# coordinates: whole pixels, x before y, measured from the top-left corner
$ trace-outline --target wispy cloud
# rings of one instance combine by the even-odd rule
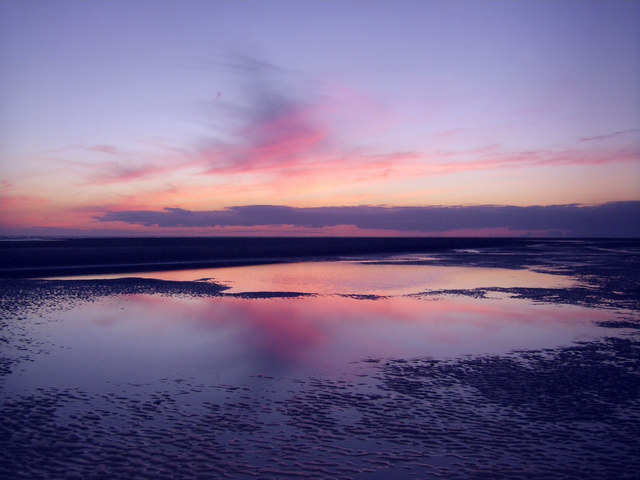
[[[636,142],[640,142],[640,129],[628,129],[626,130],[622,130],[606,134],[593,136],[589,137],[584,137],[579,140],[582,142],[589,142],[606,140],[629,136],[630,135],[636,135]]]
[[[395,207],[371,206],[302,208],[270,205],[238,206],[216,211],[193,211],[169,206],[161,211],[109,211],[94,218],[101,222],[121,222],[149,227],[243,227],[266,226],[291,226],[303,228],[316,228],[352,225],[360,229],[385,230],[420,232],[442,232],[468,230],[504,229],[516,232],[552,232],[556,235],[571,236],[640,236],[640,202],[618,202],[595,206],[565,205],[520,207],[514,206]]]
[[[241,125],[233,132],[236,142],[223,144],[212,139],[208,147],[199,151],[207,175],[263,175],[262,182],[278,182],[304,175],[312,180],[327,175],[344,174],[344,181],[355,182],[377,178],[388,180],[401,180],[418,176],[449,175],[464,172],[534,167],[538,166],[595,165],[636,161],[640,160],[640,144],[612,144],[596,149],[589,145],[552,150],[542,149],[527,151],[508,149],[496,143],[456,151],[435,146],[409,151],[393,151],[364,145],[357,148],[340,143],[333,126],[326,123],[325,112],[332,108],[331,98],[296,95],[287,89],[286,72],[271,64],[247,57],[240,57],[228,62],[227,67],[244,80],[247,105],[239,110]],[[457,128],[435,133],[430,137],[441,140],[470,133],[468,128]],[[626,130],[589,138],[582,141],[621,137],[633,134],[637,130]],[[361,118],[362,123],[371,122],[370,118]]]
[[[115,161],[109,161],[91,165],[91,173],[85,176],[85,181],[90,184],[95,185],[102,185],[126,183],[167,173],[173,173],[180,168],[185,168],[181,165],[179,166],[170,164],[168,165],[160,163],[129,164]]]
[[[90,158],[83,160],[56,160],[56,163],[63,164],[72,169],[81,176],[81,183],[88,185],[115,185],[157,177],[161,175],[172,175],[183,169],[192,167],[201,168],[201,162],[197,159],[178,149],[166,149],[162,154],[154,153],[143,153],[129,152],[111,145],[96,145],[83,150],[91,155],[99,154],[98,159]],[[106,155],[107,159],[103,159]]]
[[[339,103],[316,84],[305,89],[296,74],[256,58],[239,55],[219,59],[219,67],[236,78],[241,93],[234,99],[216,97],[215,106],[209,105],[211,116],[223,116],[224,132],[210,130],[208,134],[183,148],[151,152],[132,152],[107,143],[85,147],[86,158],[57,161],[78,179],[77,185],[135,189],[145,182],[139,195],[151,198],[154,187],[161,205],[174,201],[160,198],[168,179],[179,186],[173,196],[187,200],[191,192],[211,196],[233,193],[238,203],[260,201],[271,202],[273,198],[285,198],[284,202],[294,202],[301,197],[299,190],[323,192],[327,195],[345,194],[347,185],[351,190],[351,198],[358,198],[366,188],[370,192],[383,189],[398,191],[403,182],[416,185],[416,180],[464,173],[560,166],[591,166],[640,161],[640,144],[627,141],[639,130],[631,129],[585,138],[573,146],[553,150],[540,148],[527,151],[509,149],[497,142],[457,149],[450,147],[472,133],[468,128],[450,128],[426,134],[423,147],[411,149],[363,143],[354,145],[340,133],[327,112],[339,112],[341,118],[352,106]],[[373,122],[364,114],[360,123],[365,125]],[[362,202],[376,201],[371,195]],[[265,193],[259,200],[256,191]],[[343,96],[342,100],[348,101],[351,95]],[[359,98],[353,110],[358,111]],[[374,123],[380,126],[378,114]]]
[[[124,154],[117,147],[110,145],[96,145],[94,146],[88,147],[87,150],[97,152],[114,155],[122,156]]]
[[[222,143],[213,138],[209,141],[209,145],[199,152],[205,163],[206,172],[214,174],[240,172],[250,170],[284,170],[299,163],[310,162],[326,147],[329,141],[329,131],[320,118],[319,112],[325,106],[311,95],[296,94],[289,90],[285,73],[276,67],[265,62],[245,56],[237,56],[225,62],[224,66],[239,78],[239,83],[243,86],[246,103],[230,106],[235,116],[239,117],[240,123],[231,133],[236,142],[230,143]]]
[[[488,163],[478,162],[477,166],[483,168],[504,168],[538,166],[562,166],[569,165],[584,166],[601,165],[615,163],[635,162],[640,160],[640,145],[635,146],[625,146],[602,149],[585,149],[571,148],[560,150],[543,150],[507,152],[497,152],[487,156]]]

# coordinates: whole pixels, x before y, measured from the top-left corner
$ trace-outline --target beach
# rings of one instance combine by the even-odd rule
[[[640,477],[640,1],[604,1],[238,1],[0,0],[0,480],[613,480]]]
[[[281,261],[310,260],[351,255],[376,255],[484,247],[517,246],[533,242],[517,239],[483,238],[387,238],[329,237],[325,238],[307,237],[230,237],[208,238],[198,237],[142,238],[130,237],[126,238],[64,238],[18,239],[0,242],[0,278],[32,277],[44,275],[123,272],[237,265],[248,265]]]
[[[634,240],[444,239],[273,239],[261,244],[258,239],[196,239],[182,244],[176,239],[81,239],[52,242],[3,242],[0,288],[2,343],[0,370],[0,476],[21,479],[94,478],[402,478],[411,479],[466,478],[635,478],[640,465],[640,244]]]

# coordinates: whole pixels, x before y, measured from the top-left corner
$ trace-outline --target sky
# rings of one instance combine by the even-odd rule
[[[233,1],[193,0],[0,0],[0,235],[323,235],[640,236],[640,1],[541,0]]]

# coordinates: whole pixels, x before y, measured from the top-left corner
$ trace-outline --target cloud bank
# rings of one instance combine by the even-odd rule
[[[640,237],[640,201],[610,203],[594,206],[568,205],[536,206],[441,206],[407,207],[363,206],[331,207],[312,207],[308,208],[268,205],[235,206],[220,210],[206,211],[197,211],[168,207],[161,211],[131,210],[106,212],[93,218],[101,222],[119,222],[150,227],[180,228],[189,227],[250,227],[281,226],[303,228],[320,228],[347,225],[366,230],[394,231],[399,233],[438,234],[460,231],[486,231],[492,229],[500,229],[512,232],[516,235],[525,233],[549,236],[582,237]]]

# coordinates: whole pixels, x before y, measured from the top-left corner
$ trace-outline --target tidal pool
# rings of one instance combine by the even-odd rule
[[[451,479],[474,478],[479,471],[489,478],[555,478],[559,471],[573,473],[566,478],[632,478],[639,468],[637,426],[640,419],[640,379],[638,372],[637,312],[612,308],[604,301],[598,309],[569,303],[577,298],[585,303],[595,292],[573,278],[524,270],[407,264],[405,257],[394,263],[319,262],[134,274],[167,281],[88,282],[132,275],[73,276],[75,281],[26,281],[6,289],[1,305],[5,312],[0,373],[0,477],[23,479],[98,478],[366,479],[371,478]],[[188,288],[174,281],[211,281],[228,286],[228,290]],[[524,288],[532,300],[516,296]]]
[[[502,354],[511,350],[553,347],[595,338],[605,331],[594,322],[611,318],[611,312],[574,306],[543,304],[512,298],[477,298],[453,295],[430,297],[401,296],[366,299],[337,295],[310,296],[291,298],[241,298],[230,296],[196,298],[153,295],[126,295],[81,304],[65,311],[51,314],[48,322],[40,322],[32,331],[33,337],[49,345],[46,352],[23,366],[22,374],[8,377],[8,388],[47,386],[95,388],[108,382],[143,382],[150,379],[192,377],[208,382],[241,384],[254,375],[284,376],[290,378],[318,375],[335,378],[352,370],[351,365],[364,359],[432,357],[440,359],[471,354]]]
[[[138,273],[136,277],[175,281],[213,281],[228,287],[221,296],[205,297],[145,295],[121,295],[84,303],[52,315],[51,322],[42,322],[32,333],[52,345],[46,357],[24,366],[24,374],[10,378],[10,385],[34,386],[42,382],[67,386],[96,386],[106,382],[139,382],[150,379],[186,376],[240,385],[253,375],[265,375],[291,378],[321,375],[334,379],[353,370],[352,365],[365,359],[411,358],[422,357],[443,358],[474,354],[502,354],[515,349],[548,348],[597,337],[604,330],[595,322],[611,318],[611,312],[574,306],[537,303],[496,293],[486,298],[449,294],[419,295],[426,292],[496,287],[563,288],[577,283],[569,277],[516,269],[407,264],[408,256],[398,256],[381,263],[356,261],[312,262]],[[121,278],[128,275],[114,274],[68,277],[77,281]],[[280,292],[298,292],[312,295],[280,298],[269,295]],[[256,298],[243,298],[235,295],[254,292]]]
[[[229,287],[228,293],[261,292],[295,292],[331,294],[402,295],[427,291],[453,289],[471,289],[484,287],[565,288],[575,284],[575,280],[565,276],[541,273],[525,269],[488,268],[474,267],[429,265],[427,260],[414,264],[405,263],[409,256],[397,256],[382,263],[361,261],[309,262],[271,264],[236,267],[145,272],[131,274],[112,274],[54,277],[58,279],[111,279],[129,277],[149,278],[176,281],[192,281],[208,279]]]

